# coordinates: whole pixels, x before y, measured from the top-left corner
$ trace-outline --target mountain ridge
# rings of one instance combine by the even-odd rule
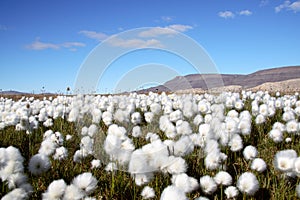
[[[177,76],[172,79],[167,81],[162,85],[157,86],[142,90],[139,92],[148,92],[152,91],[163,92],[163,91],[168,92],[181,90],[194,89],[199,89],[206,90],[214,88],[218,88],[226,86],[233,86],[231,85],[239,86],[243,89],[248,89],[256,87],[265,83],[269,83],[280,82],[288,80],[300,78],[300,64],[295,66],[288,66],[272,68],[260,70],[247,74],[191,74],[183,76]]]

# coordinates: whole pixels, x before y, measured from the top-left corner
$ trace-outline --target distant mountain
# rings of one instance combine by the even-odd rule
[[[250,74],[245,75],[237,74],[192,74],[184,76],[178,76],[173,79],[166,82],[162,85],[139,91],[144,92],[155,91],[159,92],[166,91],[174,91],[190,89],[200,89],[204,90],[226,86],[238,86],[244,89],[248,89],[253,88],[266,83],[273,82],[279,82],[294,79],[300,78],[300,66],[290,66],[286,67],[282,67],[269,69],[260,70]]]
[[[11,90],[7,91],[1,91],[0,94],[5,95],[26,95],[30,93],[21,92],[12,90]]]

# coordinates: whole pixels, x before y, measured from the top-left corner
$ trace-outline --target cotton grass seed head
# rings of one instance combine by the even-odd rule
[[[191,192],[195,190],[199,187],[198,181],[194,178],[193,177],[189,177],[187,174],[183,173],[182,174],[174,175],[173,175],[171,180],[173,184],[174,185],[182,190],[187,193]]]
[[[240,151],[243,147],[243,141],[241,137],[239,136],[241,135],[235,134],[231,137],[231,140],[229,142],[230,150],[234,152]]]
[[[245,172],[239,177],[237,182],[237,186],[241,192],[249,195],[253,195],[258,191],[259,187],[259,183],[256,177],[253,173],[249,172]]]
[[[28,167],[30,172],[34,175],[39,175],[49,170],[51,166],[50,158],[45,155],[41,154],[36,154],[30,159]]]
[[[79,188],[73,184],[69,185],[68,185],[65,190],[64,197],[63,195],[63,200],[78,200],[82,199],[85,195],[83,191]]]
[[[293,168],[294,162],[294,161],[297,157],[297,154],[295,150],[289,149],[288,150],[284,150],[280,151],[275,154],[274,163],[274,168],[282,172],[291,172]]]
[[[47,200],[60,199],[63,197],[65,190],[67,186],[64,180],[62,179],[58,180],[56,180],[51,183],[50,184],[48,187],[46,192],[42,194],[42,196],[43,200]]]
[[[24,200],[28,198],[28,194],[26,192],[23,188],[18,188],[14,189],[1,198],[1,200],[16,200],[16,199],[20,200]]]
[[[299,178],[300,176],[300,157],[297,157],[294,161],[294,166],[293,170]]]
[[[98,182],[96,178],[90,172],[86,172],[79,175],[73,179],[72,184],[79,188],[83,191],[85,195],[89,195],[90,194],[97,188],[97,184]]]
[[[256,157],[258,153],[256,148],[254,146],[250,145],[246,147],[245,148],[243,151],[243,155],[246,160],[252,160]]]
[[[239,193],[238,189],[234,186],[230,186],[228,187],[224,190],[224,192],[225,194],[228,199],[232,198],[236,198],[237,197]]]
[[[273,129],[268,133],[270,134],[268,134],[271,139],[276,143],[279,143],[283,141],[283,133],[278,129]]]
[[[260,158],[256,158],[252,161],[251,165],[251,169],[261,173],[262,172],[266,170],[267,166],[264,160]]]
[[[142,198],[145,199],[150,199],[155,197],[155,193],[154,189],[148,186],[145,186],[142,191],[141,194]]]
[[[224,171],[221,171],[219,172],[215,175],[214,180],[218,185],[227,185],[225,186],[231,185],[232,181],[232,177],[231,176],[228,172]]]
[[[200,186],[202,191],[206,194],[213,194],[217,189],[217,185],[213,178],[207,175],[206,175],[200,178]]]
[[[188,200],[188,199],[185,194],[184,191],[183,191],[175,186],[169,186],[167,187],[163,190],[163,191],[161,195],[160,200]]]

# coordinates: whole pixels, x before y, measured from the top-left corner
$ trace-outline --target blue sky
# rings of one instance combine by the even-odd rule
[[[219,73],[231,73],[244,74],[254,72],[261,69],[300,64],[300,0],[294,0],[289,1],[281,0],[190,0],[186,1],[162,0],[76,0],[72,1],[58,0],[29,0],[25,1],[17,0],[0,0],[0,89],[40,93],[43,86],[48,92],[64,92],[68,86],[73,90],[79,70],[90,54],[99,44],[112,36],[128,30],[144,27],[162,28],[161,30],[173,29],[189,37],[203,47],[215,64]],[[140,66],[151,63],[166,65],[180,75],[184,75],[197,72],[190,64],[178,56],[162,51],[143,49],[122,56],[114,61],[98,83],[97,92],[110,92],[114,90],[116,85],[127,72]],[[130,43],[122,43],[123,47]]]

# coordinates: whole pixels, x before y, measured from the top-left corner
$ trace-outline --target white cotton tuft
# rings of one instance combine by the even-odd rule
[[[213,178],[207,175],[206,175],[200,178],[200,186],[202,190],[205,194],[213,194],[217,189],[217,185]]]
[[[174,112],[170,113],[169,118],[171,122],[175,122],[182,119],[183,115],[182,117],[182,112],[179,110],[175,110],[177,111],[172,111]]]
[[[146,163],[148,163],[147,154],[143,151],[140,149],[136,149],[131,155],[130,161],[129,162],[128,171],[133,175],[137,174],[141,174],[151,172],[153,171],[153,168]]]
[[[176,130],[177,134],[186,135],[190,135],[192,132],[192,130],[189,123],[187,121],[179,120],[176,123]]]
[[[53,154],[55,151],[55,150],[57,147],[58,146],[57,143],[56,143],[49,138],[48,138],[44,140],[41,144],[40,148],[38,152],[41,154],[49,156]]]
[[[81,200],[85,195],[83,191],[79,188],[73,184],[71,184],[66,187],[64,195],[63,200]]]
[[[234,152],[240,151],[243,147],[243,141],[241,137],[239,136],[241,135],[235,134],[231,137],[231,140],[230,140],[228,145],[230,146],[230,150]]]
[[[260,114],[256,116],[255,122],[257,125],[262,124],[265,122],[265,116],[261,114]]]
[[[299,126],[296,120],[291,120],[287,122],[286,125],[286,131],[289,133],[295,134],[296,133],[299,131]]]
[[[156,103],[152,103],[150,106],[150,109],[153,114],[159,114],[161,112],[161,108],[160,104]]]
[[[81,135],[84,136],[88,135],[88,127],[84,126],[85,127],[82,127],[81,131]]]
[[[63,147],[60,147],[55,150],[55,154],[53,156],[54,160],[61,160],[59,161],[64,160],[68,157],[68,151],[65,147],[61,146]]]
[[[250,145],[248,147],[247,145],[243,151],[243,155],[246,160],[252,160],[256,157],[258,153],[256,148],[254,146]]]
[[[188,199],[185,194],[184,191],[183,191],[178,188],[174,186],[170,186],[166,187],[163,191],[161,195],[160,200],[188,200]]]
[[[28,198],[28,194],[26,192],[23,188],[17,188],[11,191],[1,198],[1,200],[24,200]]]
[[[94,169],[102,167],[101,166],[101,161],[98,159],[93,159],[91,162],[91,169]]]
[[[199,127],[199,133],[203,139],[203,140],[207,141],[205,140],[209,137],[210,131],[210,125],[208,124],[201,124]]]
[[[224,192],[225,194],[228,199],[232,198],[236,198],[237,197],[239,193],[238,189],[234,186],[230,186],[228,187],[224,190]]]
[[[199,114],[195,116],[193,120],[194,125],[198,126],[204,121],[202,115]]]
[[[86,172],[79,175],[73,179],[72,184],[74,185],[83,191],[85,195],[89,195],[90,194],[97,188],[97,184],[98,182],[96,178],[90,172]]]
[[[189,193],[195,190],[199,187],[198,181],[194,178],[193,177],[189,177],[187,174],[183,173],[182,174],[174,175],[173,175],[171,180],[173,185],[182,190],[186,193]]]
[[[136,138],[141,136],[142,132],[140,126],[134,126],[132,130],[132,136]]]
[[[98,132],[98,127],[94,124],[90,125],[90,127],[88,129],[88,134],[91,138],[92,137]]]
[[[176,174],[185,173],[187,169],[187,164],[185,160],[183,158],[179,157],[170,156],[168,159],[168,160],[165,161],[165,165],[167,169],[167,172],[171,174]]]
[[[297,157],[297,154],[295,150],[289,149],[288,150],[284,150],[280,151],[275,154],[274,163],[274,168],[282,172],[291,172],[293,168],[294,162]]]
[[[208,153],[204,160],[204,162],[206,169],[210,170],[214,170],[220,167],[220,165],[222,160],[221,159],[221,155],[219,151],[217,150],[213,151],[210,151],[212,152]]]
[[[245,172],[238,178],[237,182],[237,186],[241,192],[250,195],[254,195],[259,189],[259,183],[256,177],[253,173],[249,172]]]
[[[46,192],[42,194],[42,199],[45,200],[62,199],[63,196],[66,188],[67,186],[64,180],[62,179],[58,180],[56,180],[51,183],[48,187]]]
[[[294,162],[293,171],[299,178],[300,176],[300,157],[296,157],[298,158],[295,158]]]
[[[219,185],[223,185],[227,186],[231,185],[232,181],[232,177],[231,176],[228,172],[224,171],[219,171],[215,176],[214,178],[215,182]]]
[[[262,172],[266,170],[267,166],[264,160],[260,158],[256,158],[252,161],[251,165],[251,169],[261,173]]]
[[[34,175],[39,175],[49,170],[51,166],[51,164],[50,160],[46,155],[40,154],[36,154],[29,160],[29,164],[28,167],[30,172]]]
[[[268,133],[270,134],[268,134],[271,139],[276,143],[282,142],[283,140],[283,133],[278,129],[273,129]]]
[[[131,116],[131,122],[135,125],[142,123],[141,122],[141,114],[138,112],[134,112]]]
[[[175,142],[174,149],[174,155],[177,156],[184,156],[189,154],[194,150],[194,146],[192,141],[191,141],[190,137],[186,136],[182,136],[179,140]]]
[[[155,193],[154,189],[148,186],[145,186],[142,191],[141,194],[141,195],[143,198],[144,199],[150,199],[155,197]]]
[[[145,112],[144,115],[145,120],[147,123],[151,123],[153,121],[154,115],[152,112]]]
[[[153,178],[153,174],[152,172],[148,172],[146,173],[141,173],[135,174],[133,175],[135,182],[136,185],[141,186],[150,182]]]

